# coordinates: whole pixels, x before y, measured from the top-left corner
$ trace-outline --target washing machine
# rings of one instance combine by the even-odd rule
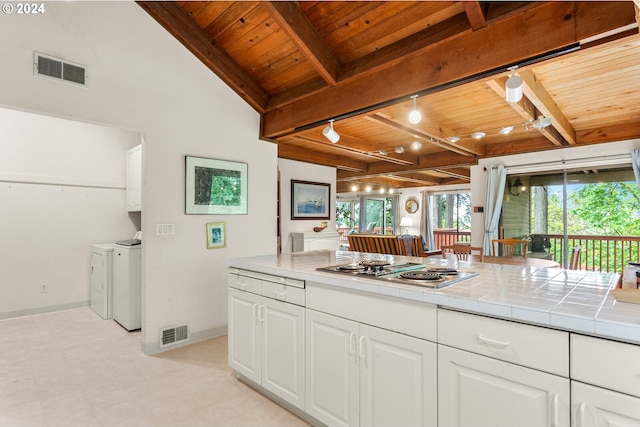
[[[113,297],[112,279],[113,243],[108,244],[95,244],[91,246],[91,273],[90,306],[102,319],[111,319],[113,315],[112,301]]]
[[[136,330],[141,328],[141,244],[139,239],[133,239],[116,242],[113,246],[113,319],[128,331]]]

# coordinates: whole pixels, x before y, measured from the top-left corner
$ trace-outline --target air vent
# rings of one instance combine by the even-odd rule
[[[189,339],[188,325],[182,325],[180,326],[172,327],[160,330],[160,337],[161,341],[160,346],[161,348],[181,342]]]
[[[86,85],[86,67],[81,65],[72,63],[68,61],[39,53],[34,52],[34,71],[35,75],[63,81],[84,86]]]

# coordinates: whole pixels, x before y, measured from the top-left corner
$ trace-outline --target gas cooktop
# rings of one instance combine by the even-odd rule
[[[369,278],[391,282],[431,288],[440,288],[451,285],[470,278],[478,276],[478,272],[459,271],[453,268],[447,267],[433,267],[420,263],[414,263],[410,262],[397,264],[382,260],[363,260],[345,264],[318,268],[315,270],[351,276]]]

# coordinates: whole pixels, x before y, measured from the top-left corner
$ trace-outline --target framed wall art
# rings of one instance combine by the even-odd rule
[[[330,184],[304,181],[291,180],[291,220],[308,219],[330,219]]]
[[[185,175],[185,214],[248,214],[248,175],[248,165],[245,163],[214,159],[186,156],[185,161],[186,166]]]
[[[207,249],[223,248],[226,247],[226,224],[223,222],[213,222],[206,224],[207,242]]]

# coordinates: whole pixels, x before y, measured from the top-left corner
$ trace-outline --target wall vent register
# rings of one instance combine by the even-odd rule
[[[86,86],[86,67],[81,65],[47,55],[36,52],[34,52],[34,73],[35,75],[62,81],[82,86]]]
[[[161,330],[161,341],[160,348],[171,345],[176,344],[183,341],[188,341],[189,337],[188,325],[180,325],[182,326],[173,327]]]

